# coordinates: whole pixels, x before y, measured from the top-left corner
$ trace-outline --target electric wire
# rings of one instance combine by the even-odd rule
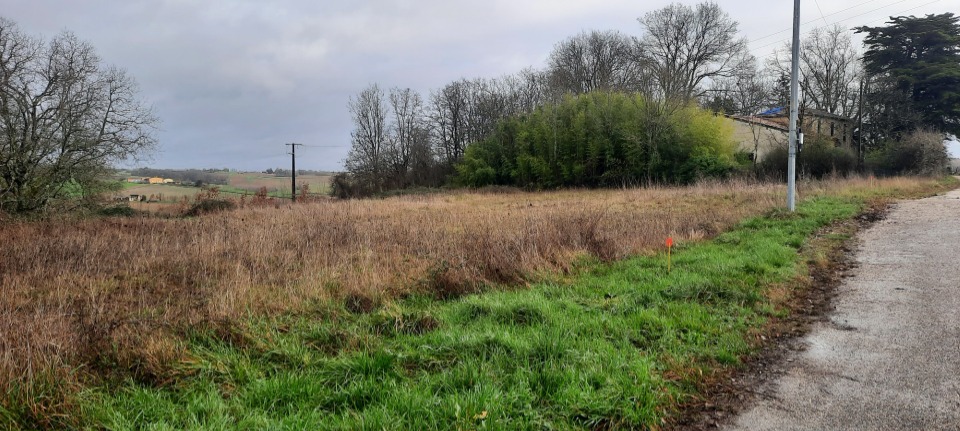
[[[823,18],[828,17],[842,13],[859,7],[868,4],[876,2],[878,0],[869,0],[858,4],[823,16]],[[786,32],[793,30],[789,27],[773,33],[771,33],[766,35],[752,40],[751,43],[754,43],[777,35]],[[902,3],[909,0],[900,0],[895,2],[881,8],[881,9],[887,7]],[[802,23],[802,25],[807,25],[812,23],[818,21],[818,19],[814,19],[809,21]]]
[[[825,24],[827,23],[826,18],[823,13],[822,9],[819,4],[818,0],[814,0],[816,6]]]
[[[901,1],[863,13],[838,20],[832,22],[822,26],[818,26],[804,32],[808,34],[816,30],[826,28],[826,27],[876,12],[898,3],[901,3],[907,0],[901,0]],[[941,0],[934,0],[923,4],[894,13],[894,15],[902,15],[908,12],[939,2]],[[768,47],[786,42],[790,39],[782,39],[749,50],[756,56],[756,52]],[[863,23],[866,24],[870,24],[879,21],[885,20],[888,18],[879,18]]]

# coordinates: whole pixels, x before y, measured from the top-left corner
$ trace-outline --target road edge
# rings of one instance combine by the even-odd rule
[[[859,245],[859,233],[886,217],[896,201],[885,199],[868,202],[856,216],[835,222],[818,230],[801,248],[800,253],[807,265],[806,271],[782,286],[767,286],[768,294],[772,290],[791,293],[779,300],[772,300],[776,309],[785,311],[784,316],[772,316],[764,326],[752,334],[754,353],[742,359],[742,364],[738,368],[720,369],[704,379],[700,386],[699,396],[681,405],[678,414],[668,421],[664,430],[703,430],[716,429],[730,422],[754,404],[763,393],[758,389],[784,375],[791,357],[805,349],[802,340],[811,330],[814,323],[825,321],[833,306],[832,301],[841,283],[857,265],[854,257]]]

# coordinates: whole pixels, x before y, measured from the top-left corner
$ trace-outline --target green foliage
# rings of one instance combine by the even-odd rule
[[[677,180],[687,182],[704,177],[725,177],[737,164],[735,156],[736,145],[732,138],[732,125],[721,117],[704,110],[689,108],[677,114],[676,121],[683,126],[678,129],[680,137],[678,144],[687,151],[677,155],[681,158],[687,157],[682,163]]]
[[[122,204],[120,205],[114,205],[108,206],[101,208],[98,212],[99,215],[107,217],[131,217],[137,214],[137,211],[126,204]]]
[[[845,175],[854,171],[857,167],[856,156],[848,149],[836,146],[830,138],[815,138],[806,140],[797,157],[797,172],[800,177],[818,179],[836,174]],[[788,150],[784,147],[777,147],[767,154],[757,167],[760,176],[781,178],[785,179],[788,159]]]
[[[358,181],[348,173],[337,173],[331,178],[330,189],[330,195],[338,198],[345,199],[371,195],[374,191],[364,186],[362,182]]]
[[[538,188],[578,186],[612,186],[649,182],[687,183],[703,177],[724,177],[737,167],[731,129],[722,119],[704,110],[692,106],[668,109],[659,103],[645,100],[640,96],[617,93],[595,92],[578,96],[567,96],[558,104],[544,106],[529,114],[505,120],[490,138],[468,146],[463,159],[457,167],[457,182],[467,186],[504,185]]]
[[[911,111],[918,114],[922,123],[905,125],[906,129],[924,126],[934,127],[938,130],[956,134],[960,133],[960,48],[960,18],[950,13],[922,17],[906,16],[892,17],[886,26],[872,27],[865,26],[856,28],[858,32],[865,33],[864,44],[869,48],[864,55],[865,69],[873,77],[888,82],[890,87],[910,101]],[[895,116],[904,116],[903,109],[888,109]],[[888,96],[880,94],[882,100],[888,100]]]
[[[882,147],[871,152],[867,155],[866,160],[868,167],[875,172],[886,175],[906,174],[935,176],[944,174],[947,170],[949,159],[943,140],[943,135],[929,130],[915,130],[898,141],[890,140],[884,142]]]
[[[204,214],[232,210],[236,208],[236,204],[234,201],[225,199],[212,199],[208,200],[203,200],[196,203],[184,214],[187,216],[198,216]]]

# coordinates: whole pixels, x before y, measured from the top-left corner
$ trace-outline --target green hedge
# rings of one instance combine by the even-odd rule
[[[559,104],[543,106],[532,113],[503,121],[491,137],[468,146],[464,157],[457,167],[457,183],[468,186],[504,185],[537,188],[577,186],[613,186],[650,182],[673,183],[688,183],[704,177],[724,177],[738,168],[731,126],[709,112],[693,106],[670,108],[659,102],[650,102],[640,96],[617,93],[597,92],[578,96],[566,96]]]

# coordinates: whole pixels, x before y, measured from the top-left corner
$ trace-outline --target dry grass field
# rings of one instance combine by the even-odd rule
[[[585,259],[611,260],[658,251],[667,235],[681,243],[708,238],[744,219],[784,205],[784,186],[770,183],[703,183],[693,187],[551,192],[456,193],[371,200],[325,201],[278,207],[249,205],[235,211],[190,218],[105,218],[70,221],[12,222],[0,225],[0,292],[0,401],[6,408],[37,409],[27,416],[55,418],[74,409],[77,395],[92,376],[129,375],[160,384],[172,378],[173,365],[191,359],[182,337],[188,328],[207,328],[229,339],[249,316],[310,312],[325,303],[346,303],[348,308],[362,310],[415,293],[446,299],[498,285],[516,285],[570,273]],[[907,191],[929,188],[929,179],[856,179],[802,184],[801,197],[862,193],[879,188]]]
[[[129,204],[133,209],[149,213],[173,216],[183,213],[204,189],[196,187],[165,184],[128,184],[122,190],[108,194],[110,198],[123,197],[134,194],[144,195],[151,199],[147,202],[133,202]],[[239,201],[241,196],[249,199],[264,188],[269,196],[289,196],[290,184],[290,178],[258,173],[230,173],[228,185],[213,185],[222,197]],[[298,175],[297,183],[301,185],[307,184],[311,195],[324,195],[328,193],[330,176],[324,175]],[[284,204],[278,200],[273,203]]]
[[[290,178],[258,173],[235,173],[230,175],[229,180],[229,186],[234,188],[251,192],[256,192],[265,186],[270,193],[281,191],[289,193],[290,184]],[[311,193],[327,193],[329,186],[330,176],[326,175],[297,175],[297,184],[308,184]]]

